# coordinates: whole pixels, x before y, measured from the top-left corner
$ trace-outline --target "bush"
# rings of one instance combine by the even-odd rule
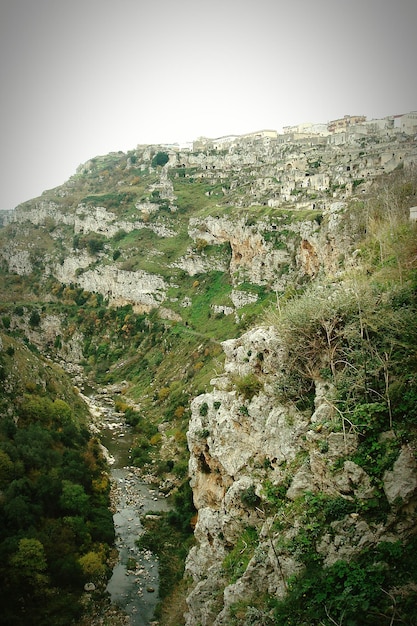
[[[155,167],[160,166],[164,166],[169,160],[169,156],[166,152],[162,152],[160,151],[153,157],[152,162],[152,166]]]
[[[94,237],[90,237],[87,241],[87,248],[90,253],[90,254],[94,255],[103,250],[104,246],[104,241],[105,240]]]
[[[245,572],[249,562],[253,555],[256,547],[258,544],[258,534],[256,528],[252,527],[247,527],[237,541],[236,544],[230,552],[225,558],[223,562],[223,568],[231,583],[236,582]]]
[[[242,503],[249,508],[255,508],[259,504],[260,500],[255,491],[254,485],[251,485],[246,489],[241,492],[240,497]]]
[[[208,410],[209,408],[207,403],[205,402],[201,404],[199,411],[200,415],[204,417],[208,414]]]
[[[31,314],[29,320],[29,324],[32,328],[37,327],[39,326],[41,319],[39,312],[36,310],[34,310]]]
[[[254,374],[250,373],[242,377],[234,379],[234,383],[239,394],[243,396],[245,399],[250,401],[254,396],[258,394],[262,387],[262,383]]]
[[[10,323],[11,321],[9,316],[3,316],[2,319],[3,326],[5,329],[9,329],[10,327]]]

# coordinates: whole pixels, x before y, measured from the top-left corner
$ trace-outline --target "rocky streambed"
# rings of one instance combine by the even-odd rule
[[[129,452],[133,442],[133,434],[131,429],[125,422],[123,414],[117,413],[110,395],[102,390],[97,392],[87,388],[83,395],[90,408],[94,421],[93,426],[102,444],[109,463],[112,483],[112,502],[116,537],[115,544],[118,555],[106,588],[113,606],[121,610],[126,616],[124,623],[130,626],[149,626],[158,623],[152,620],[158,599],[159,579],[157,558],[153,553],[138,548],[136,541],[144,531],[141,521],[142,516],[155,515],[170,508],[168,500],[158,489],[151,477],[143,478],[138,468],[131,466]]]

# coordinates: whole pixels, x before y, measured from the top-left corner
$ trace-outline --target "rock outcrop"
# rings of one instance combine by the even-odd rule
[[[316,500],[340,510],[335,520],[323,525],[314,540],[317,558],[323,558],[323,567],[328,567],[341,559],[349,560],[366,548],[374,547],[381,542],[394,542],[412,532],[417,505],[417,465],[413,453],[405,446],[391,469],[384,474],[383,487],[391,510],[384,521],[370,521],[365,512],[375,499],[376,493],[371,478],[362,467],[348,458],[357,450],[359,442],[357,432],[341,432],[338,418],[331,410],[332,386],[317,381],[315,412],[301,411],[280,402],[274,384],[283,366],[279,335],[273,327],[263,327],[250,331],[238,339],[222,342],[226,358],[223,375],[211,381],[214,391],[199,396],[192,402],[192,415],[187,436],[190,455],[189,471],[198,518],[195,530],[196,543],[187,557],[186,573],[194,580],[187,601],[186,624],[226,625],[231,623],[231,610],[236,603],[267,594],[283,599],[287,592],[287,580],[304,570],[302,550],[298,537],[309,535],[305,528],[313,524],[314,514],[309,517],[307,502]],[[237,549],[242,561],[231,574],[228,561]],[[245,534],[248,528],[255,529],[257,539],[251,547]],[[281,500],[280,506],[271,506],[271,493]],[[402,519],[395,515],[396,507],[403,507]],[[349,513],[349,506],[353,501],[356,507]]]

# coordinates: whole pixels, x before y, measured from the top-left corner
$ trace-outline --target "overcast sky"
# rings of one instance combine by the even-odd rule
[[[0,7],[1,155],[0,209],[8,209],[66,181],[89,158],[112,151],[135,149],[136,144],[191,141],[199,136],[215,137],[269,128],[281,131],[283,126],[306,122],[325,122],[349,114],[364,114],[370,119],[417,110],[417,0],[207,0],[3,0]]]

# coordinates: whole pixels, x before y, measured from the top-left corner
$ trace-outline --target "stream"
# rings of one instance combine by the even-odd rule
[[[112,483],[114,512],[113,516],[116,536],[115,545],[118,552],[118,559],[114,567],[106,589],[110,596],[112,604],[116,605],[129,616],[131,626],[151,626],[154,612],[158,599],[159,581],[157,557],[151,552],[139,549],[135,542],[144,531],[139,517],[146,515],[152,515],[159,511],[167,511],[170,507],[166,497],[154,487],[141,479],[137,468],[130,466],[130,449],[133,442],[133,434],[131,428],[125,423],[123,415],[116,412],[111,398],[103,394],[97,394],[90,390],[83,392],[88,394],[85,398],[96,421],[97,433],[102,444],[108,452]]]

